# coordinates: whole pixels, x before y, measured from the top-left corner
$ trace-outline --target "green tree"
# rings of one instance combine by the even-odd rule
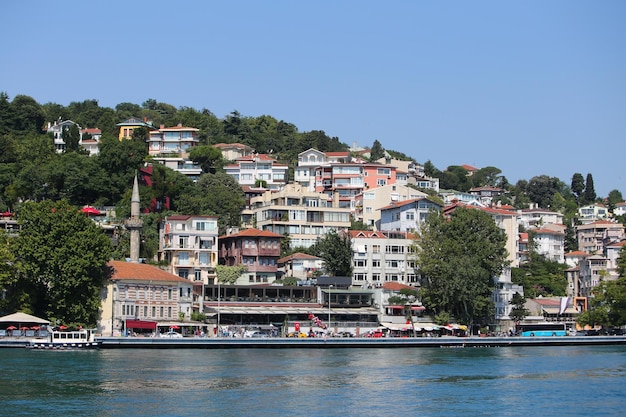
[[[622,194],[619,190],[615,189],[609,192],[607,199],[609,209],[612,213],[616,205],[616,204],[624,201]]]
[[[380,142],[378,140],[374,140],[372,148],[370,150],[370,156],[369,160],[372,161],[377,161],[385,156],[385,150],[382,146]]]
[[[514,321],[516,324],[522,321],[526,317],[530,314],[529,310],[525,308],[526,298],[517,292],[516,292],[510,301],[509,304],[513,306],[509,315],[510,319]]]
[[[460,207],[456,209],[448,221],[442,214],[434,212],[429,215],[421,230],[416,246],[416,264],[422,277],[422,301],[426,307],[435,313],[448,312],[465,324],[470,324],[480,320],[488,320],[493,310],[492,294],[495,285],[493,278],[499,275],[506,264],[506,235],[495,223],[490,215],[480,210]]]
[[[238,227],[241,222],[241,211],[245,204],[245,195],[240,185],[235,181],[233,177],[223,172],[218,172],[215,174],[204,174],[200,176],[194,188],[176,198],[175,203],[176,212],[197,215],[213,215],[218,216],[218,222],[220,233],[224,234],[229,227]]]
[[[189,158],[194,162],[200,165],[204,173],[211,173],[213,174],[223,167],[224,163],[221,151],[219,149],[212,146],[204,145],[193,147],[189,154]]]
[[[310,249],[310,253],[323,259],[325,271],[331,276],[352,276],[352,258],[353,256],[351,239],[348,233],[339,233],[335,230],[330,230],[326,235],[318,240]]]
[[[65,128],[62,133],[62,138],[65,143],[66,147],[66,152],[75,152],[79,151],[80,147],[80,132],[76,124],[72,124],[69,128]]]
[[[13,120],[13,130],[17,133],[40,133],[45,124],[45,115],[40,105],[31,97],[23,95],[17,95],[11,103]]]
[[[67,323],[78,323],[94,326],[98,318],[100,303],[100,292],[108,273],[105,267],[110,258],[111,250],[111,242],[101,229],[78,209],[62,201],[56,203],[48,200],[40,203],[26,203],[21,206],[18,219],[21,230],[16,242],[16,251],[19,255],[22,276],[27,280],[34,295],[31,299],[33,311],[37,314],[56,318]]]
[[[574,195],[575,195],[576,199],[577,202],[580,203],[582,194],[585,188],[585,184],[584,177],[579,173],[574,173],[571,182],[571,190]]]
[[[241,275],[243,273],[247,270],[244,266],[234,266],[216,265],[216,273],[217,281],[221,283],[228,284],[234,284]]]
[[[523,286],[525,295],[530,298],[554,296],[566,296],[567,281],[564,275],[567,265],[546,259],[545,256],[537,254],[533,251],[530,255],[528,262],[516,268],[512,268],[512,279],[513,283]]]
[[[586,179],[584,195],[584,202],[585,204],[589,204],[594,203],[597,197],[595,191],[593,177],[591,173],[588,173]]]

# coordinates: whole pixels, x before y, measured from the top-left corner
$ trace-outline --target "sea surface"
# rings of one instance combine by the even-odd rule
[[[626,414],[626,346],[570,346],[559,347],[323,349],[134,349],[103,349],[95,351],[33,351],[25,349],[0,349],[0,416],[368,416],[620,416]]]

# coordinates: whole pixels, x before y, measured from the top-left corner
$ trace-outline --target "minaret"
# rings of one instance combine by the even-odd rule
[[[139,263],[140,238],[140,230],[142,229],[143,223],[140,217],[140,201],[137,176],[135,174],[131,200],[131,214],[130,218],[126,220],[125,225],[130,232],[130,262]]]

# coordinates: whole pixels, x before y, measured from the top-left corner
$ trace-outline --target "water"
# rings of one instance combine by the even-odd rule
[[[295,349],[165,350],[33,351],[22,349],[0,349],[0,415],[167,416],[463,416],[525,416],[530,415],[622,416],[626,392],[626,346],[566,347],[467,348],[463,349]]]

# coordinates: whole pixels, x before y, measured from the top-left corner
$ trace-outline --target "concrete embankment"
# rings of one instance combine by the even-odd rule
[[[427,348],[504,347],[527,346],[626,345],[626,336],[568,336],[566,337],[490,337],[485,338],[475,337],[397,338],[280,338],[172,338],[112,337],[99,337],[95,339],[101,341],[103,349],[120,348],[154,348],[161,349],[174,348],[207,349],[260,348],[404,348]]]

